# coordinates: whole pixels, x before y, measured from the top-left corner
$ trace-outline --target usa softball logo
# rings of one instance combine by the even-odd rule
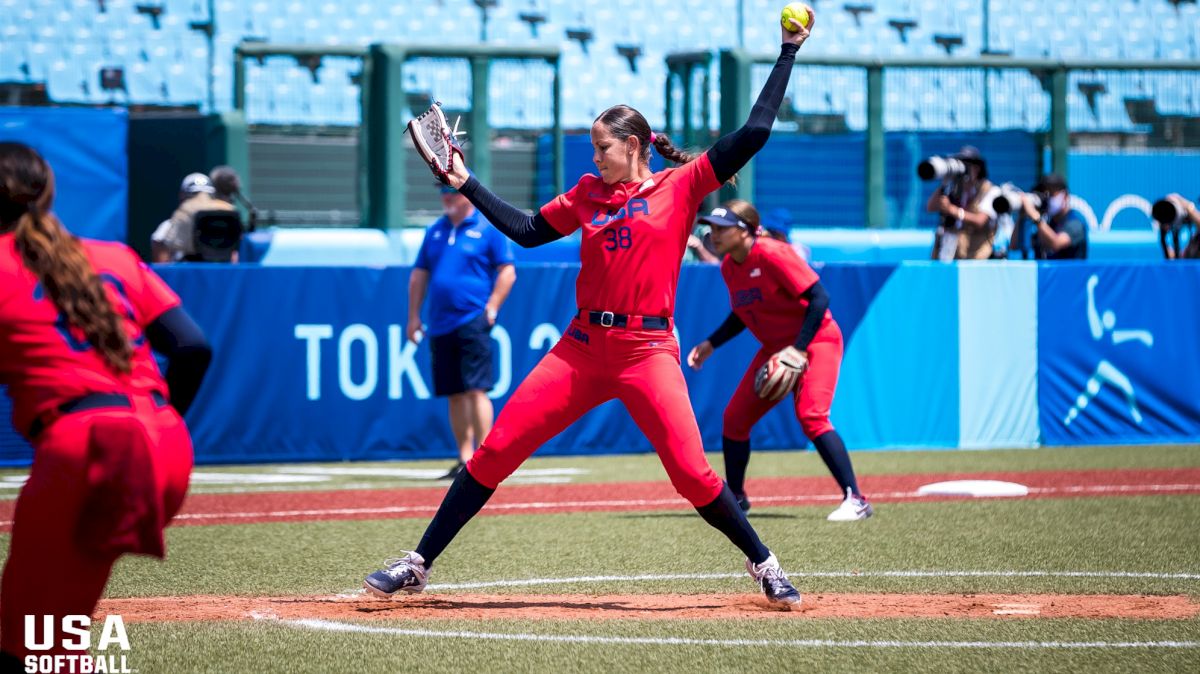
[[[54,616],[25,615],[25,648],[32,653],[23,659],[24,671],[28,674],[133,674],[126,657],[131,645],[121,615],[106,615],[96,646],[97,655],[86,652],[91,648],[91,618],[86,615],[65,615],[59,620]],[[36,654],[41,651],[49,651],[55,649],[67,650],[70,654]]]

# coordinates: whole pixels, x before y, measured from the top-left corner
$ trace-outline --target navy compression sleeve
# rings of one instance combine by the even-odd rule
[[[803,294],[808,301],[807,311],[798,336],[794,344],[796,348],[802,351],[806,351],[820,326],[829,307],[829,294],[818,281]]]
[[[711,334],[708,338],[714,349],[719,347],[742,332],[746,327],[743,321],[734,313],[731,312],[719,328]]]
[[[471,176],[459,190],[484,216],[495,227],[513,241],[524,248],[536,247],[559,239],[563,237],[540,213],[530,215],[506,202],[482,185],[475,177]]]
[[[739,129],[719,139],[707,152],[717,180],[724,183],[737,173],[766,143],[786,91],[798,46],[786,42],[781,48],[781,52],[745,124]]]
[[[182,307],[175,307],[165,312],[145,328],[144,332],[154,350],[167,357],[168,365],[165,377],[169,390],[171,402],[180,415],[184,415],[193,402],[212,358],[212,350],[199,327]]]

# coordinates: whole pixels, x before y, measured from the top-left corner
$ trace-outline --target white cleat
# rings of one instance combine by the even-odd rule
[[[795,588],[787,577],[773,553],[760,564],[754,564],[747,558],[746,567],[750,575],[759,585],[771,605],[787,610],[798,610],[802,601],[801,595]]]
[[[851,490],[847,488],[846,497],[837,509],[828,515],[827,520],[833,522],[847,522],[867,519],[873,515],[873,508],[865,497],[854,495]]]

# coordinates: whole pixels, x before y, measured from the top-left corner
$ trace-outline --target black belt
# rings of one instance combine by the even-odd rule
[[[580,310],[581,318],[586,313],[586,318],[590,324],[606,327],[629,328],[630,318],[642,320],[640,329],[651,330],[670,330],[670,319],[656,316],[632,316],[610,312],[590,311]]]
[[[29,428],[29,437],[33,438],[39,435],[48,425],[62,416],[73,413],[102,408],[132,408],[133,404],[128,395],[113,393],[92,393],[64,402],[57,406],[56,413],[42,415],[34,419]],[[156,390],[150,394],[157,405],[161,406],[167,403],[166,398]]]

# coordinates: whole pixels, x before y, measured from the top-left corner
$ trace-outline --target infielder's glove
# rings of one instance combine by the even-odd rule
[[[807,356],[793,346],[788,346],[774,354],[767,361],[758,371],[755,378],[755,393],[761,398],[773,401],[778,401],[795,389],[799,378],[807,368],[808,364]]]
[[[415,148],[422,158],[429,166],[435,177],[444,184],[448,184],[447,176],[452,167],[452,156],[456,153],[462,158],[463,154],[455,139],[455,135],[448,125],[440,104],[435,101],[429,109],[408,123],[408,131]]]

